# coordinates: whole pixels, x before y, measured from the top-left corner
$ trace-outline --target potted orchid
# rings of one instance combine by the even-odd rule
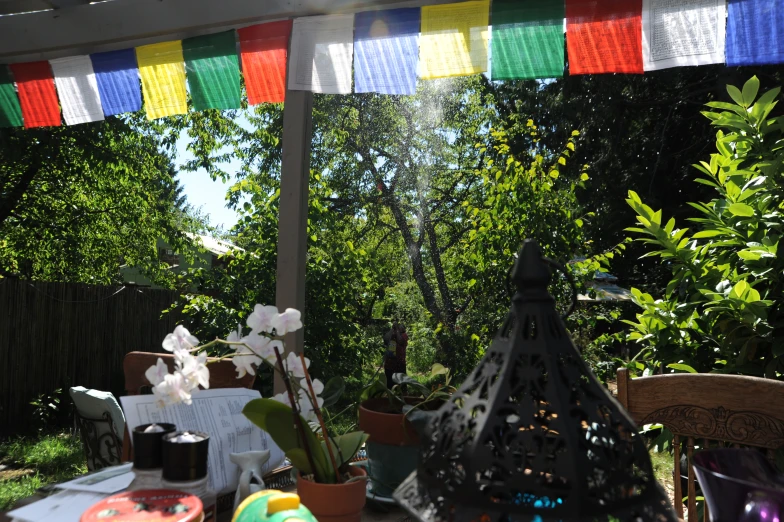
[[[183,402],[190,405],[192,392],[200,387],[209,388],[209,363],[230,358],[236,367],[238,379],[254,372],[264,363],[279,373],[287,390],[271,398],[251,400],[243,409],[243,414],[253,423],[268,433],[299,472],[298,491],[303,502],[319,520],[345,521],[358,519],[365,502],[365,470],[348,464],[368,438],[361,430],[338,436],[331,436],[324,422],[321,409],[337,400],[343,388],[340,378],[333,379],[325,385],[317,379],[311,379],[308,370],[310,362],[306,357],[292,353],[283,358],[284,346],[282,337],[303,327],[300,312],[290,308],[280,313],[276,307],[256,305],[246,322],[251,332],[244,336],[240,328],[225,339],[219,339],[200,345],[198,339],[181,325],[164,339],[163,348],[174,354],[175,368],[171,374],[161,359],[145,373],[160,404]],[[218,346],[229,346],[231,353],[208,360],[209,349]]]

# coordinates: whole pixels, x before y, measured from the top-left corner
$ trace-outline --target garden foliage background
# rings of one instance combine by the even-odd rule
[[[383,334],[393,320],[405,322],[409,333],[409,371],[417,374],[436,361],[452,368],[457,382],[475,365],[502,321],[509,304],[508,274],[523,238],[536,238],[548,256],[570,264],[583,290],[596,269],[611,270],[626,287],[634,287],[638,308],[607,305],[580,308],[568,324],[598,376],[607,380],[620,363],[639,371],[734,371],[780,378],[782,349],[777,343],[779,270],[775,254],[778,238],[781,175],[779,111],[765,91],[781,84],[781,66],[747,69],[708,66],[660,71],[640,76],[572,76],[545,82],[490,82],[483,76],[422,82],[415,97],[367,95],[315,96],[310,180],[305,325],[306,352],[318,377],[343,376],[354,399],[380,363]],[[273,303],[283,108],[279,105],[261,105],[236,111],[206,111],[148,122],[136,114],[93,124],[36,131],[0,129],[0,271],[7,280],[117,284],[119,262],[140,266],[179,297],[163,314],[167,325],[175,313],[202,340],[225,335],[243,324],[254,303]],[[242,248],[217,268],[179,273],[156,258],[155,241],[162,237],[176,248],[184,247],[186,231],[220,234]],[[225,201],[240,213],[239,223],[230,231],[209,230],[204,217],[182,200],[178,178],[205,173],[230,184]],[[193,157],[177,172],[175,141],[186,137]],[[664,259],[639,257],[652,250],[628,237],[651,237]],[[560,278],[552,289],[561,304],[570,298]],[[688,232],[674,226],[690,218],[705,219]],[[134,349],[155,350],[159,341],[150,340]],[[103,341],[116,347],[121,331]],[[761,88],[743,84],[756,74]],[[65,384],[51,381],[45,394]],[[629,232],[636,216],[646,220]]]

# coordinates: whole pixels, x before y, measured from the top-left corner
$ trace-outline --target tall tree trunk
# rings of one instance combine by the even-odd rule
[[[390,189],[384,187],[382,190],[385,204],[391,211],[403,238],[409,258],[411,261],[414,278],[422,294],[425,305],[428,310],[439,322],[443,321],[443,314],[438,304],[435,293],[426,276],[422,260],[421,243],[414,240],[410,227],[394,195]]]
[[[425,209],[424,222],[424,229],[427,235],[433,266],[435,273],[438,287],[444,308],[444,321],[450,330],[454,327],[456,320],[456,311],[445,276],[441,258],[441,251],[439,247],[434,226],[430,218],[429,212]]]
[[[0,205],[0,226],[2,226],[5,220],[11,215],[18,205],[38,172],[40,165],[40,161],[33,161],[25,170],[21,177],[14,186],[3,199]]]

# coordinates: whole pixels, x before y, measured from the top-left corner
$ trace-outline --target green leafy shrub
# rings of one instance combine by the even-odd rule
[[[782,181],[784,152],[784,118],[770,116],[777,103],[780,87],[758,96],[759,80],[754,76],[742,88],[726,87],[734,104],[716,101],[706,104],[713,110],[702,112],[717,128],[716,153],[696,166],[701,175],[696,181],[714,188],[717,197],[708,202],[690,204],[700,214],[690,219],[695,229],[677,228],[674,218],[665,222],[661,212],[652,210],[632,191],[627,201],[637,214],[638,227],[627,229],[654,248],[645,256],[658,256],[672,270],[672,278],[662,299],[632,288],[635,303],[642,309],[634,321],[627,321],[633,328],[629,338],[642,345],[641,359],[652,369],[661,365],[688,371],[734,373],[780,378],[784,369],[784,324],[781,316],[784,262],[776,253],[784,226]]]

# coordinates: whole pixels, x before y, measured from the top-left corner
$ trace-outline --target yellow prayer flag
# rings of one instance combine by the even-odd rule
[[[187,112],[186,77],[182,44],[180,40],[137,47],[136,52],[144,96],[144,104],[148,119],[153,119],[176,114],[183,114]]]
[[[486,72],[488,63],[489,18],[490,0],[480,0],[457,3],[422,7],[421,18],[420,52],[421,78],[425,79],[469,75]]]

